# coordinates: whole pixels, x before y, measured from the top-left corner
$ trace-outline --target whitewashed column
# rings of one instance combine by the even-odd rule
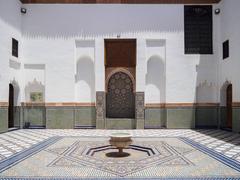
[[[99,129],[104,129],[105,127],[106,102],[105,101],[105,69],[104,60],[104,39],[100,38],[95,40],[95,79],[96,97],[96,128]]]
[[[136,73],[136,109],[135,113],[136,119],[136,128],[139,129],[144,129],[145,113],[144,106],[145,104],[144,99],[145,85],[146,67],[147,69],[146,58],[146,40],[144,39],[137,39],[137,54]]]

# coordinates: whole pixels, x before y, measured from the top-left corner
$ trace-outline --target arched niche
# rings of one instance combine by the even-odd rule
[[[146,82],[146,88],[145,92],[146,100],[147,103],[161,103],[165,102],[165,64],[163,60],[160,56],[156,55],[152,55],[147,61],[147,65]]]
[[[83,102],[94,102],[95,100],[95,73],[94,62],[92,58],[88,56],[82,56],[77,60],[76,67],[75,84],[76,82],[76,97],[78,101]]]
[[[26,102],[44,102],[45,100],[45,87],[41,82],[36,80],[35,78],[32,82],[28,82],[25,88],[25,98]]]

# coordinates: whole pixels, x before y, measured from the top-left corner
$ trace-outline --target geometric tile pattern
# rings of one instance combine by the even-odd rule
[[[114,180],[120,178],[126,180],[134,179],[138,180],[143,178],[148,179],[157,178],[185,180],[191,179],[195,180],[216,179],[220,180],[239,179],[240,175],[240,163],[210,149],[186,137],[143,137],[133,138],[133,144],[127,149],[123,151],[132,155],[122,158],[110,157],[106,154],[117,150],[113,147],[109,145],[109,138],[103,137],[96,138],[90,137],[66,136],[61,136],[54,136],[23,151],[12,156],[6,160],[0,161],[0,179],[13,180],[25,179],[32,180],[40,179],[45,180],[54,179],[71,180],[79,178],[81,179],[88,178],[88,180],[98,179],[105,180]]]
[[[106,101],[106,114],[108,118],[134,118],[135,112],[135,97],[133,91],[133,83],[130,77],[126,74],[122,72],[117,72],[111,76],[108,82],[108,89]]]
[[[121,132],[126,132],[132,134],[133,137],[185,137],[190,139],[202,145],[230,158],[240,162],[240,134],[235,133],[221,130],[214,129],[210,129],[190,130],[191,129],[181,130],[160,129],[158,130],[121,130]],[[70,136],[93,137],[109,137],[109,135],[115,132],[119,132],[119,130],[95,130],[73,129],[69,130],[39,129],[23,129],[0,134],[0,160],[2,160],[24,150],[25,150],[36,144],[54,136]]]
[[[106,143],[93,143],[81,141],[75,141],[72,145],[59,148],[54,148],[46,150],[58,156],[58,157],[51,162],[48,166],[51,167],[75,167],[88,166],[117,175],[117,176],[124,177],[135,172],[140,171],[147,168],[155,165],[160,166],[174,166],[178,167],[183,166],[194,165],[189,159],[184,156],[194,151],[194,149],[190,148],[173,146],[163,141],[148,142],[140,141],[142,142],[135,141],[134,144],[129,146],[129,148],[123,151],[132,155],[127,158],[108,158],[105,154],[119,151]]]
[[[144,129],[144,119],[145,115],[144,106],[145,102],[144,104],[145,101],[144,96],[144,92],[136,92],[135,95],[135,104],[136,102],[135,107],[136,105],[135,110],[136,126],[137,129]]]
[[[105,124],[106,108],[106,93],[102,91],[97,91],[96,94],[96,127],[97,129],[101,129],[105,128]]]
[[[144,119],[144,92],[136,92],[136,112],[135,116],[136,114],[136,119],[139,120],[137,119],[141,120]]]

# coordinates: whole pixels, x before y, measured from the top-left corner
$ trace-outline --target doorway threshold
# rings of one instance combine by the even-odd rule
[[[14,131],[20,129],[17,127],[11,127],[13,128],[8,128],[8,132]]]

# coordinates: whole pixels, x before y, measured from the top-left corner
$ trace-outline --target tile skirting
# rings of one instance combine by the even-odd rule
[[[147,103],[146,105],[145,103],[145,108],[172,108],[187,107],[215,107],[221,105],[218,103]]]

